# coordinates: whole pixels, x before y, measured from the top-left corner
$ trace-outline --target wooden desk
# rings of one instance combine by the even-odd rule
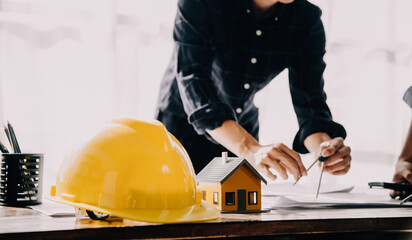
[[[151,224],[126,220],[107,221],[77,220],[73,217],[66,217],[54,218],[25,208],[0,207],[0,239],[117,239],[176,238],[180,239],[203,238],[234,237],[240,239],[269,239],[349,239],[387,239],[403,239],[411,236],[412,226],[412,208],[371,208],[367,209],[357,208],[352,209],[290,210],[282,209],[260,214],[224,214],[221,219],[209,222],[181,224]],[[288,235],[292,238],[284,238]]]

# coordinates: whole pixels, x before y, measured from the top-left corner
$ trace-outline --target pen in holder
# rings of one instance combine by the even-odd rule
[[[23,206],[40,204],[42,200],[42,176],[43,154],[34,154],[12,153],[3,153],[1,157],[1,168],[0,191],[0,203],[4,205],[13,206]]]

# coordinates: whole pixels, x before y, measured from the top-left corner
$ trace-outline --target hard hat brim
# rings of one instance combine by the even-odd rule
[[[192,206],[184,208],[176,209],[116,209],[97,207],[92,205],[81,203],[68,201],[58,197],[54,196],[46,196],[46,198],[52,201],[88,210],[102,213],[127,219],[155,223],[173,223],[196,222],[206,221],[216,219],[220,217],[220,211],[210,204],[202,200],[200,204],[196,204]]]

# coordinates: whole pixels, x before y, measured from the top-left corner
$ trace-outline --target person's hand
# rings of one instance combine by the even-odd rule
[[[277,143],[279,144],[275,144],[264,146],[260,146],[257,151],[253,154],[252,161],[257,169],[273,180],[277,179],[277,175],[273,174],[269,169],[274,169],[284,179],[288,178],[287,172],[291,173],[294,177],[296,181],[297,180],[304,175],[306,176],[307,172],[302,162],[299,154],[293,150],[290,149],[282,143]]]
[[[316,156],[319,156],[321,152],[323,157],[327,157],[324,167],[324,171],[329,173],[333,175],[341,175],[345,174],[349,171],[351,164],[351,150],[349,146],[345,146],[344,141],[341,137],[339,137],[326,141],[320,144],[320,149]]]
[[[397,161],[395,169],[395,173],[392,181],[400,183],[401,182],[407,182],[412,183],[412,159],[405,159],[401,158]],[[411,191],[397,191],[393,190],[395,191],[391,191],[390,196],[393,198],[400,197],[398,198],[402,199],[408,196],[412,193]]]
[[[281,143],[263,146],[241,126],[236,122],[232,120],[227,120],[219,127],[212,130],[206,130],[211,137],[233,153],[248,160],[255,168],[271,179],[277,179],[276,175],[269,170],[272,169],[279,173],[283,179],[287,179],[288,175],[287,172],[291,173],[297,181],[302,176],[308,174],[302,162],[299,154]]]

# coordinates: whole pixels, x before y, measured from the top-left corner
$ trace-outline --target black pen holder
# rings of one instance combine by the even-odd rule
[[[13,206],[23,206],[40,204],[42,200],[42,176],[43,154],[34,154],[12,153],[3,153],[1,159],[1,169],[0,192],[0,203],[4,205]]]

